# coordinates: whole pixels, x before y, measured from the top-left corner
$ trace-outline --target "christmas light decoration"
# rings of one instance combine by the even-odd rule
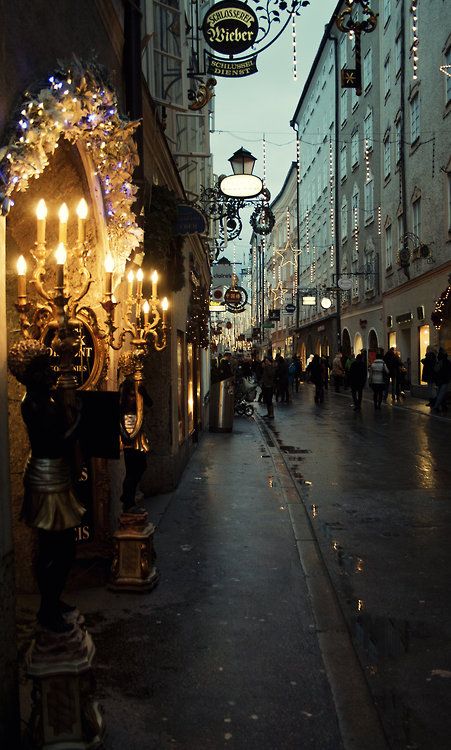
[[[381,236],[382,234],[382,217],[381,206],[379,205],[377,209],[377,217],[378,235]]]
[[[6,146],[0,149],[0,169],[3,174],[5,184],[0,195],[0,203],[4,211],[13,203],[11,196],[15,191],[24,192],[32,178],[38,178],[47,166],[61,137],[74,144],[80,141],[89,153],[102,188],[110,249],[119,272],[123,271],[127,259],[142,240],[143,232],[136,222],[132,207],[137,189],[132,183],[132,175],[138,159],[136,145],[132,136],[140,123],[130,121],[119,114],[117,95],[105,81],[105,74],[96,63],[83,63],[76,59],[72,63],[63,67],[48,78],[48,85],[33,93],[27,92],[21,108],[21,116]]]
[[[412,18],[412,34],[413,40],[411,48],[411,52],[413,69],[413,80],[417,80],[418,75],[418,59],[419,61],[418,52],[419,43],[418,28],[418,4],[419,0],[414,0],[411,4],[410,11]]]
[[[448,287],[440,296],[435,302],[434,309],[431,315],[431,319],[436,329],[439,330],[443,324],[445,317],[446,312],[448,307],[451,302],[450,300],[451,296],[451,274],[448,278]]]
[[[294,13],[292,16],[292,42],[293,64],[293,80],[296,81],[297,79],[297,51],[296,28],[296,17]]]

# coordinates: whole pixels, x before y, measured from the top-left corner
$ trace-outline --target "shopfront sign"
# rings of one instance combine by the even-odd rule
[[[205,40],[210,47],[220,54],[231,56],[242,53],[254,45],[257,37],[259,24],[256,14],[250,6],[238,0],[225,0],[213,5],[207,12],[203,21],[202,29]]]
[[[193,206],[186,204],[177,204],[177,211],[175,232],[179,235],[187,235],[199,233],[204,234],[207,230],[207,225],[206,218],[200,210]]]
[[[396,321],[398,325],[405,325],[410,324],[413,318],[413,316],[412,312],[408,312],[403,314],[396,316]]]
[[[268,315],[269,320],[272,321],[280,321],[280,309],[270,309]]]
[[[225,60],[216,57],[210,54],[206,53],[207,65],[207,70],[208,74],[218,77],[238,78],[251,75],[258,72],[257,65],[257,56],[255,55],[244,60],[237,61],[229,60]]]
[[[244,312],[248,297],[247,293],[245,289],[239,286],[234,286],[227,289],[224,295],[224,301],[228,311],[232,313],[239,313]]]
[[[296,310],[296,305],[292,303],[288,303],[285,307],[285,313],[289,314],[293,314]]]

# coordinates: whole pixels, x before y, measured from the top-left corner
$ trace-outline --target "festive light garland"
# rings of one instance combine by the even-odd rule
[[[132,209],[137,188],[132,182],[133,171],[139,160],[133,134],[139,125],[138,121],[131,121],[119,115],[117,95],[105,81],[105,74],[95,62],[83,63],[75,58],[71,63],[48,77],[48,85],[33,93],[27,91],[20,110],[20,116],[7,145],[0,149],[0,174],[4,184],[0,197],[0,203],[5,214],[14,203],[12,196],[15,191],[22,192],[26,191],[32,178],[39,178],[57,148],[61,137],[73,144],[82,142],[93,161],[95,173],[99,177],[104,199],[108,238],[117,269],[123,271],[127,259],[143,238],[142,229],[138,226]]]
[[[206,290],[199,284],[193,283],[192,285],[186,329],[186,337],[188,342],[200,347],[206,349],[210,346],[209,333],[209,296]]]
[[[411,48],[412,59],[413,69],[413,80],[417,80],[418,66],[418,48],[419,44],[418,27],[418,13],[417,9],[419,0],[414,0],[411,4],[410,10],[412,17],[412,28],[413,40]]]
[[[450,303],[451,291],[451,274],[448,279],[449,284],[447,288],[440,296],[435,303],[434,309],[431,315],[431,319],[436,329],[439,330],[443,324],[445,316],[446,309]]]
[[[292,16],[292,42],[293,64],[293,80],[297,82],[297,51],[296,28],[296,16],[294,13]]]

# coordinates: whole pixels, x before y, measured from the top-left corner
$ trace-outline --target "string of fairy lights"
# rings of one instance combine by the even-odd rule
[[[412,40],[411,52],[413,71],[413,80],[417,80],[418,76],[418,63],[419,59],[418,52],[419,45],[418,24],[418,4],[419,0],[413,0],[410,7],[410,11],[412,18]]]
[[[292,19],[292,49],[293,71],[293,81],[297,81],[297,50],[296,27],[296,16],[293,12]]]

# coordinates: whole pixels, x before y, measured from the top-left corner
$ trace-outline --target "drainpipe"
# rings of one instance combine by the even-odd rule
[[[336,283],[340,277],[341,268],[340,247],[340,234],[339,230],[340,226],[339,201],[339,151],[338,147],[339,141],[339,104],[340,100],[339,93],[339,82],[340,78],[339,59],[338,38],[329,34],[328,39],[334,43],[335,87],[335,113],[334,117],[335,125],[334,129],[335,145],[334,173],[335,193],[334,197],[335,213],[334,231],[335,257],[335,267]],[[336,295],[337,346],[337,351],[341,351],[341,302],[340,291],[337,290]]]

